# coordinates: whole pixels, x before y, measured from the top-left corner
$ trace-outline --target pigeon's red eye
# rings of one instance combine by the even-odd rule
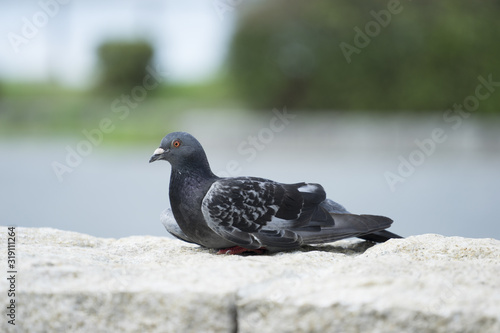
[[[177,148],[181,146],[181,141],[177,139],[173,141],[172,142],[172,146],[173,148]]]

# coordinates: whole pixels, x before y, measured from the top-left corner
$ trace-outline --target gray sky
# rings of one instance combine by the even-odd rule
[[[224,60],[234,25],[235,16],[242,2],[223,0],[111,0],[102,1],[94,0],[64,0],[16,1],[0,0],[0,81],[40,81],[52,79],[63,84],[75,86],[87,84],[95,72],[96,57],[95,52],[96,48],[102,41],[113,38],[120,39],[144,37],[154,43],[156,52],[153,62],[168,72],[171,80],[182,82],[191,82],[201,80],[208,77],[216,71]]]

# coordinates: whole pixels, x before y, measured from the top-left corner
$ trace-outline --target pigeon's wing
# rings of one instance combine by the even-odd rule
[[[342,214],[344,213],[349,214],[349,211],[348,211],[340,204],[328,198],[324,200],[320,205],[323,209],[324,210],[330,213],[338,213]]]
[[[168,208],[164,210],[160,216],[160,220],[168,232],[175,237],[186,242],[192,243],[196,243],[193,241],[182,231],[174,217],[171,209]]]
[[[358,237],[367,240],[377,242],[383,242],[393,238],[403,238],[384,229],[390,228],[393,221],[389,218],[384,216],[368,215],[360,215],[352,214],[346,210],[343,206],[329,199],[327,199],[320,204],[317,210],[313,215],[309,224],[296,230],[296,229],[291,230],[301,235],[305,243],[331,242],[337,240],[350,237]]]
[[[305,243],[311,244],[332,242],[338,240],[351,237],[359,237],[365,239],[377,241],[372,235],[383,231],[384,229],[389,228],[393,221],[389,218],[383,216],[367,215],[359,215],[347,213],[327,213],[330,217],[332,222],[326,223],[319,221],[312,221],[309,225],[291,230],[301,236]]]
[[[202,201],[202,211],[208,226],[220,236],[245,248],[258,248],[262,246],[285,248],[296,248],[302,244],[301,236],[289,229],[300,227],[308,223],[317,206],[325,199],[325,193],[321,185],[304,183],[292,184],[282,184],[259,178],[242,177],[221,179],[213,183]]]

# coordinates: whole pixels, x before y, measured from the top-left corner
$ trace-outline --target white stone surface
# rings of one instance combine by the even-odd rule
[[[6,316],[2,314],[0,331],[7,332],[298,332],[500,332],[500,241],[492,239],[471,239],[428,234],[390,241],[370,247],[371,243],[352,240],[267,256],[239,256],[217,255],[213,251],[168,238],[141,236],[118,239],[104,239],[76,233],[44,228],[17,228],[17,248],[18,274],[16,300],[18,307],[15,328],[7,324]],[[2,299],[6,299],[7,281],[3,277],[0,284]],[[7,227],[0,227],[0,244],[6,244]],[[6,266],[6,251],[0,251],[1,265]]]

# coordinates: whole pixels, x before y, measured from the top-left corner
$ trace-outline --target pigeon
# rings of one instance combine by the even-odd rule
[[[389,218],[384,216],[351,214],[341,205],[327,198],[324,188],[320,184],[303,182],[292,184],[286,184],[262,178],[252,177],[218,177],[211,170],[205,151],[197,139],[185,132],[174,132],[166,135],[151,157],[149,163],[159,160],[168,161],[171,165],[169,196],[171,209],[163,212],[161,219],[168,232],[178,239],[227,254],[236,254],[277,252],[297,249],[304,245],[328,243],[346,238],[355,237],[374,242],[383,242],[389,239],[402,237],[386,230],[394,222]]]

